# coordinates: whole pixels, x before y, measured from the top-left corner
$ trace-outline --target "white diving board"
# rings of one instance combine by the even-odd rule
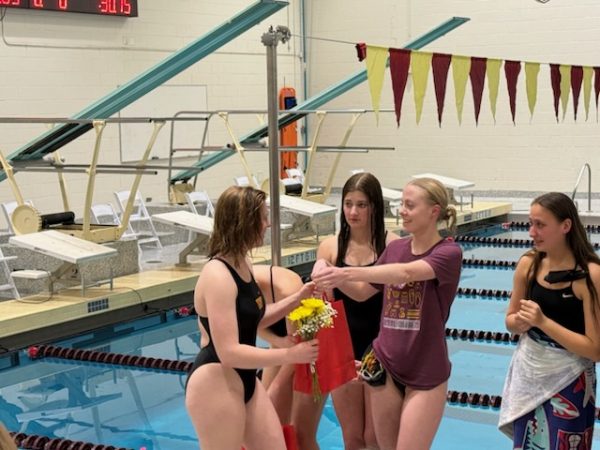
[[[53,283],[59,279],[75,266],[117,255],[118,250],[53,230],[49,230],[41,232],[12,236],[8,239],[10,244],[49,256],[63,261],[63,265],[52,273],[46,272],[50,283],[49,290],[53,293]],[[27,270],[23,274],[23,278],[36,279],[42,278],[37,271]],[[82,295],[84,295],[86,286],[82,271],[80,270],[82,289]],[[109,282],[112,290],[112,270]],[[19,278],[18,271],[12,274]]]
[[[152,219],[163,223],[188,230],[194,232],[196,236],[180,253],[178,266],[185,266],[190,264],[187,261],[187,256],[191,254],[202,254],[201,251],[206,245],[207,241],[213,230],[214,222],[212,218],[203,215],[199,215],[188,211],[173,211],[171,212],[163,213],[152,215]]]

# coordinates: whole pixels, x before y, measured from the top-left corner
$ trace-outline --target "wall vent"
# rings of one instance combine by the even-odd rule
[[[109,302],[108,298],[104,298],[102,299],[96,300],[88,302],[87,306],[88,312],[88,313],[92,313],[108,309],[109,307]]]

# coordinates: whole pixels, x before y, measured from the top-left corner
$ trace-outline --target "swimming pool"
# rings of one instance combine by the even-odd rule
[[[185,375],[181,373],[50,358],[29,361],[24,356],[21,366],[0,371],[0,419],[10,430],[136,449],[198,449],[193,428],[184,408],[184,391]],[[195,318],[188,317],[176,319],[171,311],[157,316],[119,325],[55,344],[63,346],[174,360],[192,360],[197,353],[199,337]],[[448,337],[448,346],[453,367],[448,390],[501,396],[504,378],[514,347],[514,343],[464,339]],[[510,448],[511,442],[497,430],[498,410],[490,407],[462,405],[458,402],[449,402],[432,448],[438,450],[473,450]],[[497,297],[459,294],[455,300],[447,326],[451,329],[505,332],[504,315],[509,299],[505,296]],[[467,265],[463,269],[460,288],[511,290],[513,269],[509,267],[484,267]],[[507,261],[516,261],[527,248],[500,244],[462,243],[465,258]],[[323,450],[339,450],[343,449],[341,433],[332,405],[328,401],[319,429],[318,440]],[[485,233],[504,239],[527,239],[527,231],[497,229]],[[600,235],[591,235],[592,241],[600,241]]]

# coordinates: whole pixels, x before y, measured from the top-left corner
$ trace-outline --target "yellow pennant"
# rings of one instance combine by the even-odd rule
[[[528,103],[530,114],[530,122],[533,116],[537,98],[538,76],[540,68],[540,64],[536,63],[526,62],[525,65],[526,83],[526,87]]]
[[[496,108],[498,95],[500,75],[500,69],[502,64],[502,60],[494,59],[488,59],[487,62],[486,73],[488,84],[489,97],[490,105],[494,122],[496,122]]]
[[[411,55],[411,68],[414,91],[414,97],[416,113],[416,119],[417,125],[420,121],[422,111],[423,103],[428,82],[428,76],[433,54],[428,52],[413,52]]]
[[[459,124],[462,124],[462,116],[465,92],[471,66],[471,58],[469,57],[452,55],[452,59],[451,61],[455,92],[455,100]]]
[[[560,65],[559,69],[561,77],[560,84],[560,95],[562,111],[563,115],[562,119],[564,121],[571,89],[571,65]]]
[[[377,124],[378,124],[381,93],[383,85],[385,69],[389,51],[388,48],[373,46],[367,46],[366,63],[367,75],[372,103]]]
[[[584,105],[586,116],[586,122],[589,115],[589,106],[591,98],[591,90],[592,84],[593,68],[588,66],[583,66],[583,83],[584,101]]]

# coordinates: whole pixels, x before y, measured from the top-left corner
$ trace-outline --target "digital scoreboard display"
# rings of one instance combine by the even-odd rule
[[[137,0],[0,0],[0,7],[15,8],[38,10],[95,14],[107,16],[134,17],[138,16]]]

